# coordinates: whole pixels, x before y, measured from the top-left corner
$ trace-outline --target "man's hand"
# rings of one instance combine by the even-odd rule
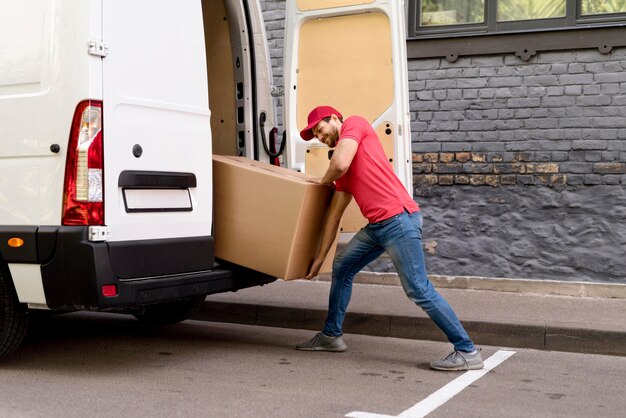
[[[310,280],[317,276],[319,272],[324,261],[324,258],[316,258],[313,262],[307,274],[303,279]]]

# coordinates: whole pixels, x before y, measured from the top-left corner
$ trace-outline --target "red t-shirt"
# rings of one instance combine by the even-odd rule
[[[385,154],[381,143],[376,133],[367,120],[359,116],[351,116],[344,121],[341,128],[338,141],[353,140],[358,143],[358,149],[347,172],[336,181],[336,190],[352,194],[363,215],[371,223],[381,221],[398,214],[406,210],[410,213],[418,211],[419,207],[409,194],[393,171],[392,167]]]

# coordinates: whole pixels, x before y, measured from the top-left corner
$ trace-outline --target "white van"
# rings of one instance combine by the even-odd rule
[[[258,0],[1,0],[0,13],[0,358],[19,346],[27,327],[29,310],[70,310],[127,311],[148,323],[170,323],[186,319],[200,306],[206,295],[268,283],[275,279],[214,260],[212,230],[212,154],[237,155],[264,161],[276,161],[272,139],[276,133],[267,42]],[[305,125],[306,113],[317,103],[333,104],[345,113],[367,116],[385,140],[397,172],[410,190],[410,143],[402,2],[367,0],[300,0],[288,2],[285,59],[286,147],[283,159],[287,166],[303,171],[320,166],[319,145],[301,142],[297,127]],[[321,51],[330,52],[329,60],[342,59],[330,67],[318,58]],[[343,43],[336,52],[330,47],[337,38]],[[321,90],[320,82],[331,88]]]

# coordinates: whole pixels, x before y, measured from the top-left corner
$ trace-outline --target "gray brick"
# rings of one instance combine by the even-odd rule
[[[501,152],[505,151],[505,142],[477,142],[472,145],[472,152]]]
[[[481,141],[494,141],[499,139],[499,133],[496,131],[466,131],[466,141],[472,141],[476,142]]]
[[[577,96],[582,94],[582,90],[583,90],[582,86],[578,85],[568,85],[570,86],[565,86],[565,93],[566,95],[570,95]]]
[[[546,107],[545,109],[547,113],[546,112],[546,117],[551,118],[555,118],[559,119],[561,118],[565,118],[567,115],[568,108],[560,107]]]
[[[594,80],[594,74],[575,74],[573,75],[560,75],[558,78],[560,85],[569,85],[574,84],[579,85],[583,85],[591,84]]]
[[[464,110],[468,108],[473,102],[474,101],[466,100],[449,100],[441,103],[441,106],[440,106],[442,110]]]
[[[583,174],[593,173],[593,166],[591,163],[573,162],[562,162],[560,165],[560,172],[564,173]]]
[[[567,66],[569,65],[560,63],[558,64],[553,64],[551,67],[550,72],[553,74],[562,74],[567,73]]]
[[[558,128],[558,122],[555,118],[550,118],[544,119],[537,118],[533,119],[529,119],[525,120],[524,125],[523,125],[525,129],[554,129]]]
[[[426,85],[426,82],[424,81],[410,81],[409,84],[409,90],[413,91],[417,91],[425,89]]]
[[[598,117],[592,119],[594,127],[601,128],[622,128],[626,126],[626,119],[619,117]]]
[[[479,90],[477,89],[464,89],[466,90],[462,90],[462,98],[465,99],[474,99],[478,98],[478,94]]]
[[[516,142],[509,142],[505,143],[505,150],[508,151],[525,151],[533,149],[534,145],[532,142],[528,141],[520,141]]]
[[[535,159],[533,159],[537,162],[552,162],[552,155],[553,153],[549,151],[539,151],[535,153]]]
[[[481,99],[485,99],[494,98],[495,96],[495,89],[491,88],[484,88],[486,89],[481,89],[479,92],[479,96]]]
[[[497,75],[496,70],[495,68],[479,68],[479,76],[482,77],[490,77],[495,76]]]
[[[547,52],[539,54],[537,61],[543,63],[556,63],[573,62],[577,61],[575,52]]]
[[[497,67],[502,66],[504,62],[502,56],[479,56],[471,58],[471,65],[478,67]]]
[[[603,150],[607,149],[607,142],[602,140],[575,140],[572,145],[572,149],[577,150]]]
[[[602,184],[602,177],[601,175],[593,174],[588,174],[584,176],[584,180],[583,184],[586,185],[598,185]]]
[[[440,152],[441,150],[441,144],[439,143],[428,142],[424,143],[417,143],[414,142],[410,145],[412,145],[412,152]]]
[[[492,122],[492,128],[498,130],[508,130],[519,129],[525,126],[525,122],[520,120],[497,120]]]
[[[598,83],[617,83],[626,82],[626,72],[619,72],[615,73],[597,74],[594,76],[594,80]]]
[[[469,131],[484,130],[488,130],[492,129],[492,121],[476,120],[468,120],[459,122],[459,130]]]
[[[462,92],[463,94],[463,90],[459,89],[452,89],[447,91],[447,99],[450,100],[460,100],[464,98]]]
[[[446,79],[442,80],[427,80],[426,83],[426,88],[429,89],[446,89],[453,88],[457,87],[457,81],[453,79]]]
[[[580,107],[572,107],[565,109],[566,111],[565,116],[569,118],[580,118],[584,116],[585,116],[585,110],[587,109]]]
[[[576,98],[576,104],[583,106],[605,106],[611,104],[611,97],[607,96],[581,96]]]
[[[582,87],[583,89],[583,94],[588,95],[596,95],[601,94],[601,85],[596,84],[594,85],[586,85]]]
[[[616,151],[605,151],[601,153],[601,161],[607,162],[626,161],[626,153],[620,153]],[[620,157],[621,154],[621,159]]]
[[[521,86],[523,81],[522,77],[494,77],[489,79],[487,83],[488,87],[506,87]]]
[[[565,88],[561,86],[553,86],[547,88],[547,95],[550,96],[560,96],[564,94]]]
[[[423,132],[429,129],[429,127],[428,123],[424,122],[414,122],[412,123],[411,124],[411,131],[414,132]]]
[[[585,72],[585,65],[581,63],[573,62],[568,65],[568,73],[572,74],[581,73]]]
[[[584,161],[587,162],[598,162],[602,161],[602,152],[600,151],[586,151],[584,157]]]
[[[552,161],[557,162],[568,161],[569,159],[569,154],[568,152],[560,151],[556,151],[551,153],[551,155]]]
[[[619,94],[620,92],[620,84],[618,83],[608,83],[602,85],[602,94],[609,95]]]
[[[567,181],[568,185],[576,186],[581,185],[583,185],[584,181],[584,175],[579,175],[573,174],[575,175],[568,175],[567,177]]]
[[[539,113],[543,110],[539,109],[515,109],[517,110],[512,110],[514,113],[514,117],[518,119],[534,117],[540,117],[544,116]]]
[[[616,107],[608,106],[601,106],[597,107],[591,107],[581,108],[583,112],[582,116],[589,117],[601,117],[616,116],[620,116],[620,108]]]
[[[612,151],[626,151],[626,142],[623,137],[622,140],[616,141],[609,141],[608,143],[607,150]]]
[[[437,59],[419,59],[415,60],[408,60],[408,70],[420,70],[435,69],[440,68],[441,60]]]
[[[556,96],[554,97],[544,97],[541,101],[542,106],[556,107],[561,108],[570,106],[574,106],[576,103],[576,97],[570,96]]]
[[[592,120],[585,118],[578,117],[576,118],[562,118],[558,120],[559,127],[564,128],[571,128],[580,127],[578,128],[587,127],[593,127]]]
[[[546,151],[569,151],[571,148],[571,141],[562,139],[558,140],[551,140],[545,139],[547,140],[541,140],[537,142],[536,147],[537,150]]]
[[[441,150],[444,152],[468,152],[472,150],[472,143],[466,142],[448,142],[441,144]]]
[[[439,102],[437,101],[417,101],[410,103],[410,110],[413,111],[434,111],[439,110]]]
[[[626,96],[613,96],[612,99],[611,104],[615,106],[626,106]]]
[[[457,121],[432,121],[429,126],[429,130],[440,131],[455,131],[459,129],[459,122]]]
[[[483,78],[459,78],[461,79],[457,79],[457,85],[455,85],[459,88],[480,88],[487,87],[488,83],[487,79]]]
[[[541,99],[537,98],[514,98],[507,100],[507,104],[509,108],[534,107],[539,107],[541,104]]]
[[[576,52],[576,58],[571,61],[585,62],[589,62],[604,61],[606,56],[601,54],[598,50],[584,50]]]
[[[419,112],[417,118],[418,120],[423,121],[429,121],[433,119],[433,112]]]
[[[553,75],[543,75],[539,76],[532,76],[524,77],[524,85],[529,87],[532,86],[552,86],[557,84],[557,76]]]
[[[426,101],[435,99],[434,98],[434,95],[432,91],[428,90],[424,90],[426,91],[420,91],[416,93],[416,96],[418,100],[422,100],[422,101],[426,100]]]
[[[602,184],[609,185],[619,185],[620,183],[621,176],[619,175],[606,175],[602,176]]]
[[[433,91],[434,97],[434,99],[440,101],[440,102],[446,100],[447,98],[447,90],[435,90]]]
[[[432,119],[438,121],[446,121],[453,120],[457,121],[466,119],[465,118],[465,116],[463,112],[457,111],[447,111],[443,112],[439,111],[441,112],[433,112],[432,117],[433,115]]]

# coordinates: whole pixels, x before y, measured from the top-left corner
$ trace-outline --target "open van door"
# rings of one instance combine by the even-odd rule
[[[107,0],[103,2],[103,36],[108,53],[103,60],[103,83],[105,190],[105,221],[110,230],[109,242],[143,239],[164,239],[210,235],[212,219],[211,137],[202,13],[200,1],[180,2],[170,0],[138,1]]]
[[[297,0],[287,2],[285,54],[285,94],[288,166],[313,175],[322,175],[328,164],[328,149],[316,140],[305,142],[299,137],[299,130],[306,126],[308,112],[317,105],[330,105],[340,110],[345,117],[356,114],[363,116],[371,123],[381,139],[383,146],[396,173],[407,189],[412,194],[410,135],[404,8],[404,1],[362,0]]]
[[[394,171],[412,196],[411,156],[410,147],[411,140],[409,111],[404,10],[404,1],[362,0],[297,0],[287,2],[285,54],[285,96],[287,140],[287,165],[311,175],[322,176],[329,164],[329,149],[315,139],[306,143],[299,136],[299,130],[306,126],[308,112],[318,105],[329,105],[338,109],[346,117],[357,114],[363,116],[371,123],[378,134]],[[342,221],[341,232],[354,232],[366,223],[353,202]]]

